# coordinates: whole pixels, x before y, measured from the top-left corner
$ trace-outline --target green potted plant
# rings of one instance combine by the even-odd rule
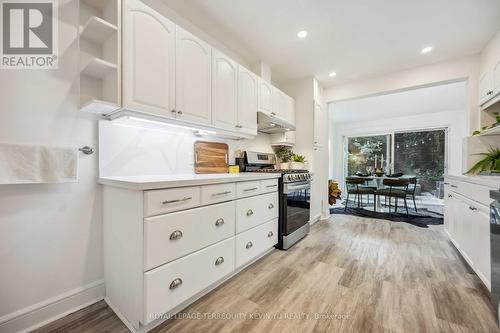
[[[500,148],[494,148],[490,146],[489,152],[485,153],[477,154],[479,155],[486,156],[482,160],[478,161],[467,173],[472,174],[495,175],[500,175]]]
[[[286,169],[290,168],[290,162],[294,154],[290,148],[291,147],[281,146],[277,148],[275,152],[280,164],[279,163],[280,169]]]
[[[305,169],[304,164],[306,160],[305,161],[305,156],[301,155],[294,154],[292,158],[291,167],[291,169]]]
[[[495,127],[500,126],[500,113],[498,112],[493,112],[493,114],[495,117],[495,123],[489,126],[484,126],[480,129],[482,130],[477,130],[472,133],[472,136],[476,136],[480,135],[482,131],[489,129],[491,129]]]

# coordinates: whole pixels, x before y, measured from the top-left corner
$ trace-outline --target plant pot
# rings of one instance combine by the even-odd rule
[[[304,168],[304,163],[302,162],[290,162],[290,169],[299,170],[305,169]]]
[[[290,162],[283,162],[279,164],[279,166],[281,170],[288,169],[290,168]]]

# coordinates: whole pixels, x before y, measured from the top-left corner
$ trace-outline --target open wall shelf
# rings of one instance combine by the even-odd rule
[[[80,48],[80,111],[104,114],[119,108],[121,104],[121,34],[121,0],[80,0],[79,44]]]

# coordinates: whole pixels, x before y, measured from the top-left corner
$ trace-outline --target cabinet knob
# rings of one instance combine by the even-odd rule
[[[489,95],[493,94],[493,91],[489,91],[488,90],[487,95]]]
[[[454,197],[450,194],[448,194],[448,197],[450,198]]]
[[[272,237],[274,234],[271,230],[270,232],[269,230],[268,237]]]
[[[251,249],[249,248],[253,247],[253,243],[251,241],[246,244],[246,249]]]
[[[218,218],[220,219],[217,219],[215,224],[216,226],[220,226],[224,224],[225,222],[223,218]]]
[[[224,262],[224,258],[222,257],[218,257],[216,261],[215,260],[215,265],[217,266],[222,264]]]
[[[173,280],[170,285],[169,288],[171,290],[175,289],[182,285],[183,281],[181,280],[183,279],[177,278]]]
[[[171,113],[175,114],[177,112],[175,111],[177,110],[173,109],[172,108]]]
[[[180,239],[183,235],[182,231],[178,230],[177,230],[173,232],[172,233],[170,236],[170,240],[173,240]]]
[[[476,207],[470,206],[469,205],[469,209],[472,211],[476,211],[478,209]]]
[[[250,216],[254,214],[253,210],[251,209],[249,209],[246,214],[248,216]]]
[[[268,206],[268,209],[270,209],[274,208],[274,206],[271,202]]]
[[[179,111],[178,109],[177,114],[182,115],[183,112],[180,110]]]
[[[236,128],[242,128],[242,125],[235,125]]]

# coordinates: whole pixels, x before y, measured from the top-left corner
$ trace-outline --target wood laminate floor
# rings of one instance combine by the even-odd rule
[[[317,222],[312,228],[310,235],[286,252],[276,250],[183,311],[184,319],[172,319],[155,329],[154,333],[175,332],[375,332],[499,332],[487,291],[479,279],[464,263],[445,235],[441,225],[424,229],[403,223],[367,219],[337,214],[328,221]],[[69,315],[36,331],[42,332],[127,332],[126,328],[103,301]]]

